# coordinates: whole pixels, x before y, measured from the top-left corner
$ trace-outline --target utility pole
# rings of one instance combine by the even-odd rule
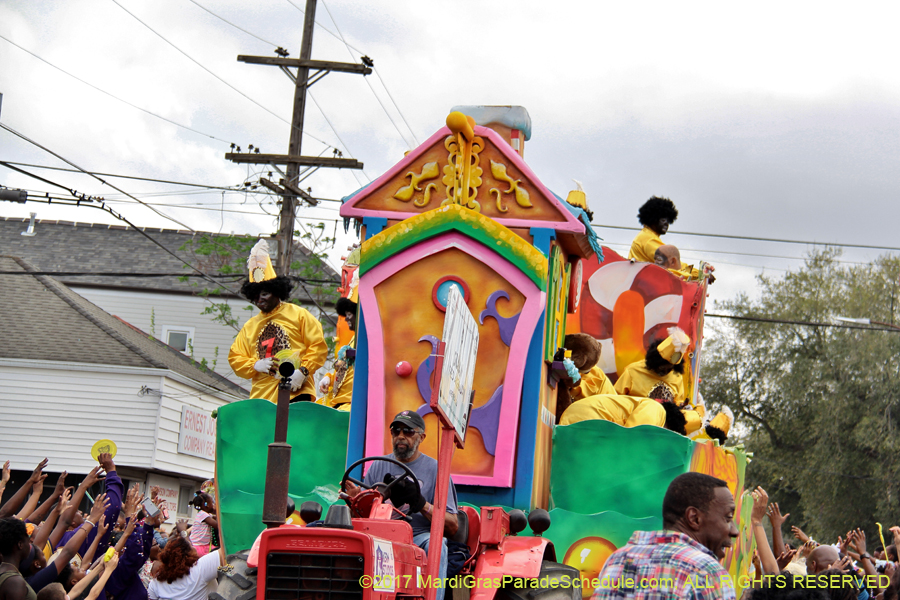
[[[280,67],[295,83],[292,121],[287,155],[243,153],[226,153],[225,158],[237,163],[287,165],[284,178],[277,184],[265,179],[260,180],[261,184],[282,196],[282,205],[279,218],[277,272],[281,275],[288,275],[292,261],[294,224],[298,199],[302,198],[310,205],[317,205],[317,200],[299,188],[297,180],[301,166],[362,169],[364,164],[354,159],[301,156],[302,138],[307,92],[310,87],[328,73],[334,71],[366,75],[371,73],[371,61],[367,64],[345,63],[329,61],[316,61],[311,59],[316,7],[316,0],[307,0],[301,48],[299,60],[287,58],[287,53],[280,49],[279,57],[252,56],[238,55],[237,61],[253,64],[260,64]],[[288,68],[297,67],[296,77]]]

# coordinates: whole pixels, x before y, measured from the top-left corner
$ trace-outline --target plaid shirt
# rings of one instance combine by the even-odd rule
[[[683,533],[671,531],[636,531],[631,537],[628,544],[614,552],[608,559],[599,577],[599,583],[591,600],[622,598],[642,600],[684,599],[711,600],[735,600],[735,591],[730,577],[711,551]]]

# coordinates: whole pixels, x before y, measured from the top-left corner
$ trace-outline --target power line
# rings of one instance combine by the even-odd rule
[[[290,122],[252,98],[228,82],[195,59],[159,33],[138,17],[127,9],[117,0],[110,0],[115,4],[149,30],[196,65],[233,90],[251,102],[282,121],[289,124]],[[308,133],[304,132],[304,134],[321,143],[333,148],[330,144]]]
[[[388,88],[384,79],[380,74],[377,68],[373,65],[372,67],[373,71],[378,77],[382,85],[398,113],[410,132],[416,145],[420,144],[419,143],[413,129],[409,124],[399,106]],[[347,43],[343,36],[333,32],[317,20],[315,24],[335,38],[341,41],[350,49],[360,54],[366,54],[361,50]],[[285,0],[292,6],[302,14],[306,12],[290,0]],[[327,7],[325,8],[337,28],[336,22]]]
[[[382,101],[375,91],[370,81],[366,78],[364,78],[367,84],[384,112],[404,142],[410,149],[414,148],[407,141],[403,133],[398,126]],[[353,53],[330,10],[324,0],[319,0],[325,9],[333,23],[337,32],[351,57],[355,58]]]
[[[215,140],[229,145],[228,141],[177,122],[127,101],[80,78],[51,63],[45,59],[26,49],[0,34],[0,38],[53,68],[78,81],[110,97],[131,107],[181,128]]]
[[[857,244],[846,244],[810,241],[794,240],[733,235],[692,232],[680,232],[670,231],[667,235],[680,235],[706,237],[712,237],[741,240],[783,243],[809,245],[814,245],[870,249],[896,251],[900,251],[900,247],[893,247]],[[592,224],[592,227],[596,228],[641,231],[641,228],[621,226]]]
[[[208,13],[221,20],[231,26],[260,41],[279,49],[281,46],[268,41],[239,26],[224,18],[207,8],[198,3],[196,0],[188,0]]]
[[[339,141],[351,156],[352,158],[353,154],[345,143],[336,129],[322,109],[310,91],[307,88],[307,94],[321,114]],[[366,174],[364,169],[360,169],[368,181],[371,182],[371,178]],[[351,172],[355,175],[357,170],[353,169]],[[357,178],[358,183],[362,184]]]
[[[109,212],[132,227],[142,235],[167,253],[198,273],[208,278],[208,276],[197,268],[186,261],[131,223],[128,219],[121,215],[114,213],[110,208]],[[82,172],[90,175],[79,166],[68,160],[8,126],[0,122],[0,128],[4,129],[41,149]],[[118,191],[127,195],[139,203],[144,204],[141,200],[133,197],[114,185],[108,183],[101,178],[95,175],[91,175],[93,177],[102,183]],[[168,216],[152,207],[147,207],[157,214],[180,225],[193,232],[195,232],[192,228],[171,217]],[[20,169],[15,169],[19,171],[51,184],[62,189],[68,189],[63,186],[25,172]],[[69,190],[72,195],[76,195],[74,190]],[[232,290],[224,288],[228,291],[237,294]],[[209,279],[211,282],[216,283],[215,280]]]
[[[249,192],[245,186],[239,187],[235,186],[231,187],[216,186],[210,185],[159,179],[127,175],[72,169],[65,168],[8,161],[0,161],[0,164],[7,165],[15,165],[27,167],[69,172],[128,179],[144,181],[206,188],[212,190],[225,190],[223,191],[242,193]],[[329,202],[342,203],[343,201],[338,199],[316,198],[314,199],[324,202]],[[262,194],[281,197],[283,195],[271,193],[266,191],[253,191],[252,193]]]
[[[703,318],[708,317],[755,322],[760,322],[782,324],[788,324],[815,327],[869,330],[892,332],[900,332],[900,328],[896,330],[889,328],[832,323],[790,320],[756,317],[732,315],[725,315],[706,313]]]

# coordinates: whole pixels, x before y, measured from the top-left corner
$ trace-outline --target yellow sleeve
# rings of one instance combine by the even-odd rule
[[[308,369],[310,377],[320,368],[324,365],[328,352],[328,348],[324,338],[322,324],[307,311],[302,323],[303,329],[303,335],[306,345],[306,350],[301,360],[301,365]]]
[[[662,241],[651,229],[644,227],[634,239],[632,243],[628,258],[640,262],[648,262],[653,263],[656,249],[664,244]]]
[[[249,321],[241,330],[237,335],[229,351],[228,360],[231,367],[236,375],[245,379],[252,379],[257,373],[254,366],[258,359],[254,350],[248,327],[252,321]]]
[[[570,392],[571,399],[575,401],[598,394],[616,394],[615,388],[603,372],[598,366],[594,366],[588,373],[583,375],[581,381]]]

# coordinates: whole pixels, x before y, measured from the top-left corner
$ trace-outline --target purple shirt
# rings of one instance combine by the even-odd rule
[[[116,471],[107,472],[106,483],[106,492],[109,500],[109,504],[104,514],[104,519],[111,525],[99,543],[95,558],[102,555],[106,551],[112,531],[121,511],[124,494],[124,485]],[[86,554],[96,535],[100,523],[96,523],[88,534],[78,551],[78,555],[82,557]],[[65,545],[75,534],[75,530],[65,533],[58,544],[57,548]]]
[[[116,569],[110,577],[104,589],[118,600],[148,600],[148,594],[140,578],[140,572],[149,555],[153,540],[154,528],[144,524],[137,526],[128,539]]]

